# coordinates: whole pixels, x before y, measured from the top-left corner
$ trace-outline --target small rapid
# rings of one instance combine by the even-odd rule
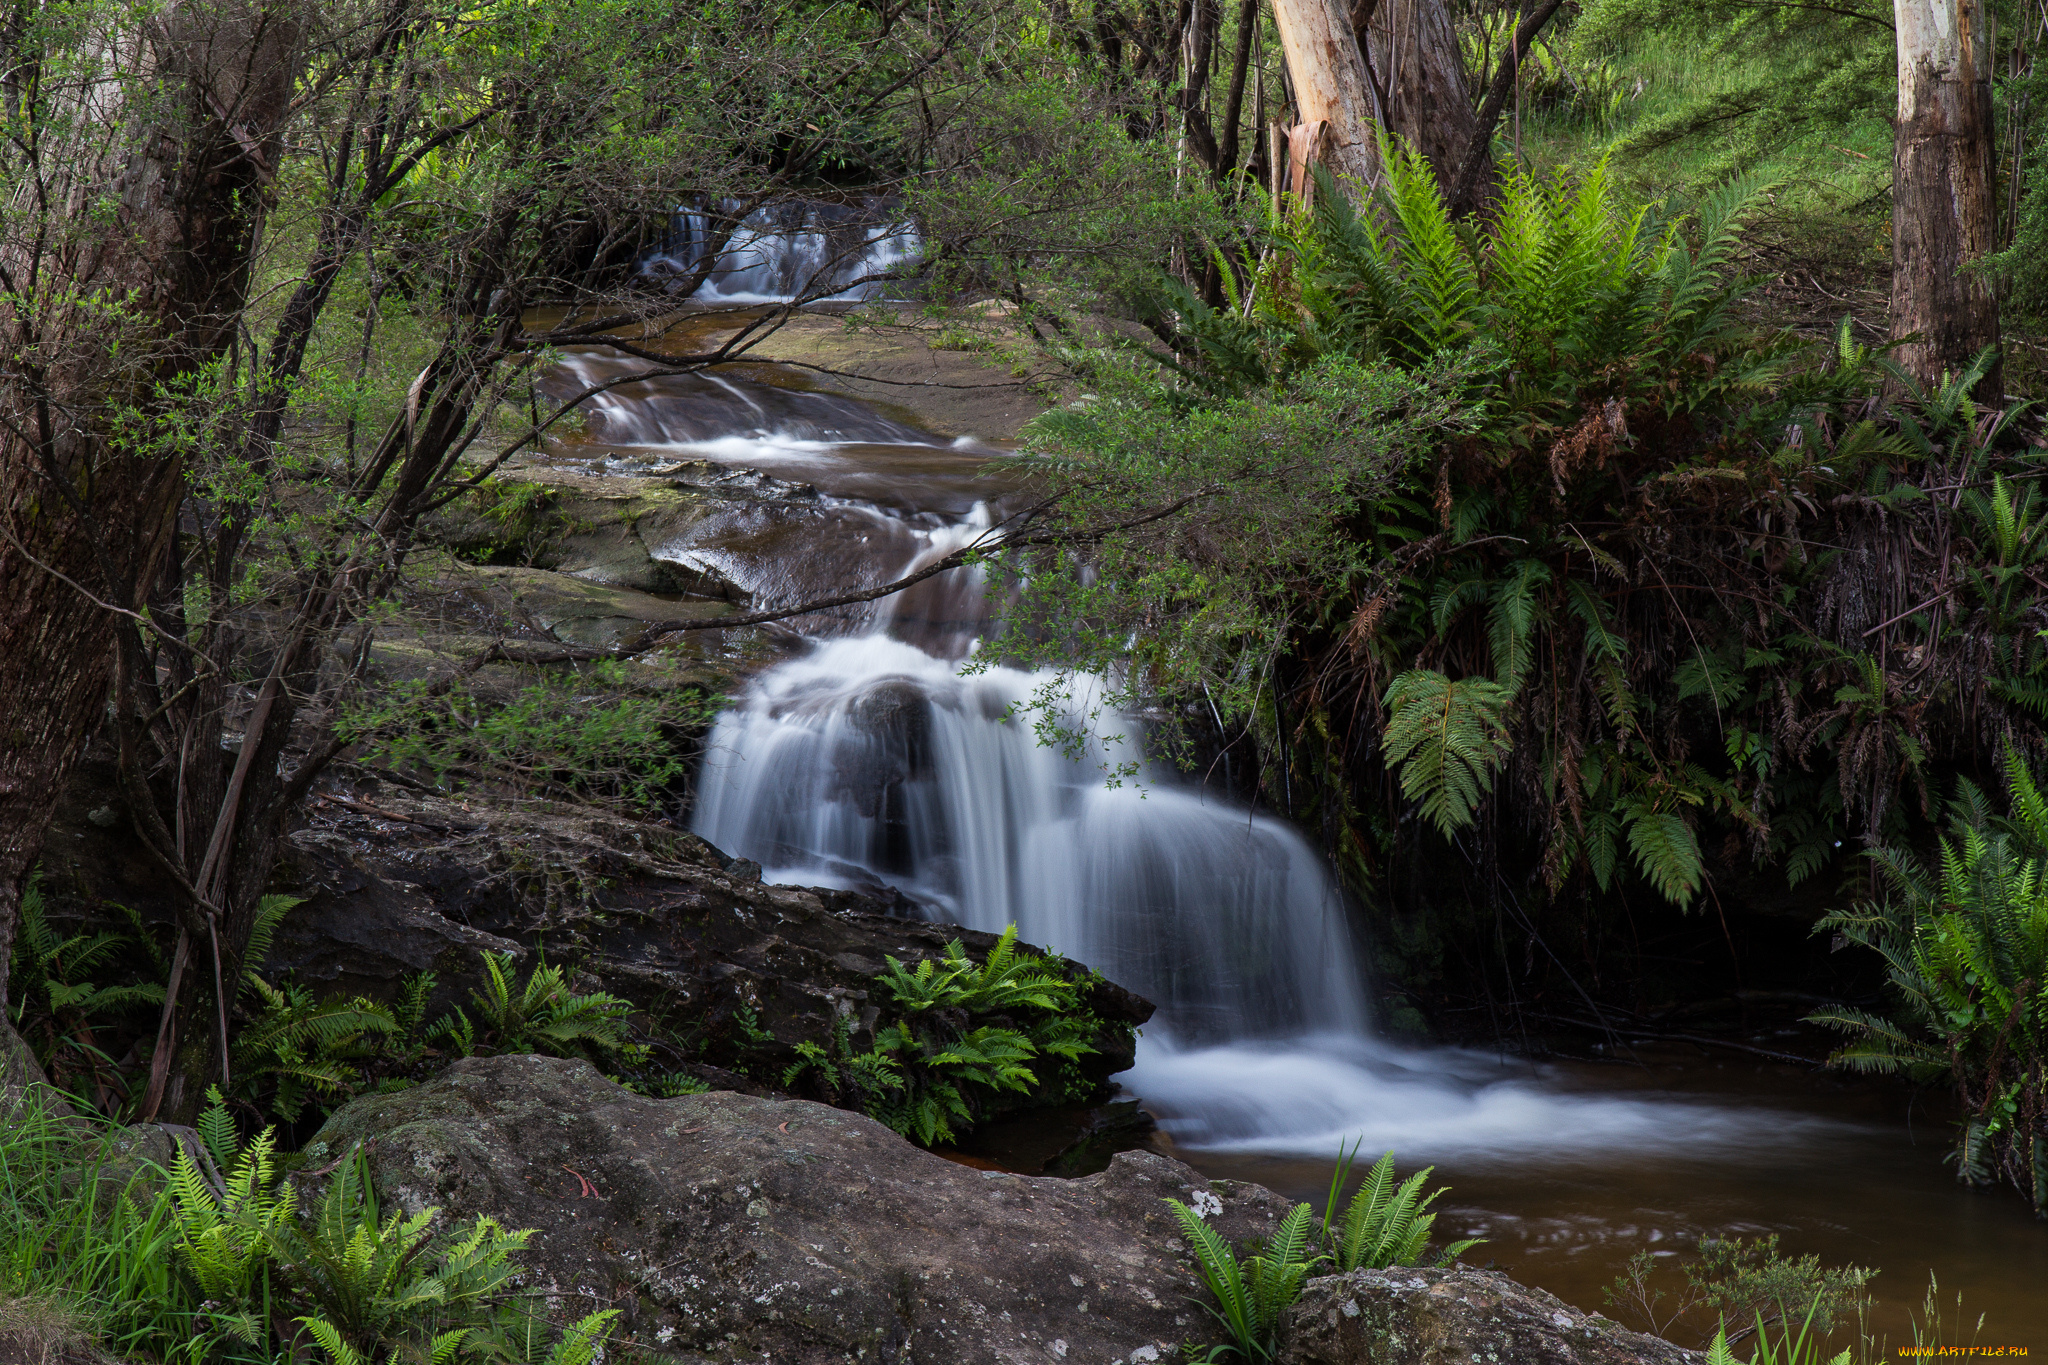
[[[777,200],[749,212],[739,200],[684,207],[674,213],[666,241],[640,263],[641,274],[655,279],[688,280],[704,273],[692,296],[700,304],[736,306],[806,300],[821,302],[863,301],[888,296],[890,272],[919,256],[923,246],[915,225],[901,218],[893,203],[878,198],[843,201]]]

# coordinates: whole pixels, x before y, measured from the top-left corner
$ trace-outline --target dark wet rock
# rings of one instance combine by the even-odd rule
[[[315,822],[291,836],[286,885],[307,900],[288,916],[264,970],[379,998],[391,996],[406,973],[430,969],[440,976],[446,1004],[461,1004],[477,976],[476,952],[540,945],[553,960],[574,964],[590,986],[619,993],[670,1024],[687,1023],[722,1058],[757,1076],[778,1076],[797,1059],[801,1041],[829,1047],[844,1020],[857,1047],[877,1014],[869,993],[890,956],[909,963],[940,955],[955,938],[977,959],[997,942],[993,935],[901,917],[908,905],[848,893],[762,884],[758,864],[728,857],[691,834],[589,810],[475,809],[386,787],[370,802],[314,804]],[[1130,1029],[1150,1017],[1150,1004],[1109,982],[1090,985],[1087,1002],[1107,1024],[1080,1070],[1099,1085],[1132,1062]]]
[[[484,1214],[536,1231],[530,1257],[536,1282],[574,1304],[587,1297],[623,1311],[615,1330],[682,1363],[774,1360],[779,1365],[861,1361],[942,1365],[1173,1361],[1183,1341],[1211,1336],[1165,1197],[1212,1193],[1223,1206],[1214,1223],[1235,1242],[1267,1236],[1288,1204],[1262,1187],[1214,1181],[1155,1153],[1122,1153],[1102,1174],[1070,1181],[972,1169],[917,1149],[871,1119],[816,1104],[715,1093],[658,1101],[623,1091],[585,1064],[529,1056],[459,1061],[438,1080],[402,1094],[361,1098],[336,1114],[305,1152],[305,1163],[323,1165],[362,1142],[383,1198],[408,1210],[439,1206],[448,1219]]]
[[[955,938],[978,960],[997,938],[916,918],[922,908],[884,886],[876,894],[764,885],[759,864],[727,855],[668,823],[636,820],[597,808],[427,793],[340,769],[306,803],[306,821],[286,838],[274,887],[302,899],[281,924],[261,973],[329,992],[390,1001],[413,973],[430,972],[437,978],[427,1017],[464,1006],[483,980],[482,952],[506,952],[529,964],[536,949],[574,970],[577,988],[621,994],[642,1010],[642,1020],[688,1046],[662,1065],[717,1085],[742,1075],[765,1094],[799,1058],[798,1045],[869,1047],[879,1008],[870,997],[889,956],[910,964],[941,955]],[[46,843],[45,882],[73,916],[118,903],[162,927],[172,920],[176,896],[123,822],[109,829],[88,818],[113,788],[111,765],[91,757],[79,767]],[[1077,1072],[1106,1100],[1110,1077],[1133,1063],[1133,1030],[1151,1015],[1151,1004],[1110,982],[1093,981],[1084,999],[1103,1024]],[[1039,1107],[1051,1097],[1007,1091],[990,1099],[989,1118]]]
[[[1277,1365],[1463,1365],[1473,1361],[1504,1365],[1701,1365],[1703,1355],[1627,1329],[1598,1314],[1585,1314],[1544,1291],[1523,1286],[1497,1273],[1454,1266],[1448,1269],[1394,1268],[1312,1279],[1284,1320]]]

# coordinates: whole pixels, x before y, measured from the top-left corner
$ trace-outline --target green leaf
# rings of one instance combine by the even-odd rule
[[[1504,720],[1515,698],[1514,690],[1485,677],[1452,681],[1436,671],[1419,669],[1402,673],[1391,682],[1384,699],[1390,713],[1382,746],[1389,763],[1399,768],[1404,795],[1422,803],[1425,815],[1447,836],[1470,826],[1481,798],[1491,790],[1494,775],[1511,748]]]
[[[1685,909],[1703,884],[1704,874],[1702,854],[1691,827],[1676,813],[1641,811],[1628,819],[1628,841],[1641,871],[1662,896]]]

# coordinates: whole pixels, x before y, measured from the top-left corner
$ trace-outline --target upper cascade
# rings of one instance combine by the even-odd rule
[[[665,244],[641,261],[641,273],[685,285],[703,275],[690,296],[699,303],[738,304],[866,300],[889,296],[891,271],[918,256],[923,244],[914,225],[900,218],[892,201],[876,198],[844,201],[780,200],[746,212],[743,201],[725,200],[713,205],[677,208]]]

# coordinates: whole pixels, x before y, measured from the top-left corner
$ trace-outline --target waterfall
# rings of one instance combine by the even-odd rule
[[[1058,948],[1154,1001],[1160,1013],[1147,1031],[1195,1044],[1365,1030],[1368,1013],[1339,895],[1307,842],[1284,824],[1142,774],[1113,787],[1104,775],[1131,758],[1128,740],[1096,730],[1088,762],[1041,743],[1021,709],[1054,678],[995,667],[963,677],[951,663],[880,632],[823,642],[812,654],[771,671],[713,730],[699,791],[695,830],[723,850],[756,859],[769,879],[854,886],[889,882],[929,907],[934,917],[995,933],[1013,921],[1026,940]],[[1070,716],[1094,709],[1086,695],[1067,699]]]
[[[959,569],[868,606],[796,622],[809,650],[758,675],[710,733],[692,827],[719,848],[760,863],[769,881],[901,891],[932,918],[995,933],[1013,922],[1027,940],[1059,949],[1152,1000],[1159,1011],[1139,1040],[1137,1066],[1120,1078],[1177,1140],[1197,1147],[1328,1156],[1347,1138],[1412,1158],[1598,1159],[1602,1153],[1663,1147],[1691,1154],[1788,1133],[1797,1121],[1666,1100],[1565,1094],[1520,1067],[1459,1050],[1401,1048],[1376,1038],[1343,900],[1322,859],[1297,831],[1138,761],[1139,725],[1049,674],[974,664],[989,610],[978,569]],[[652,553],[720,572],[760,603],[789,604],[900,576],[972,541],[1024,495],[1014,472],[988,472],[985,447],[919,433],[846,399],[735,379],[672,375],[617,387],[586,403],[589,434],[555,442],[555,457],[650,470],[675,457],[760,494],[734,498]],[[565,394],[623,372],[624,358],[596,347],[572,353],[548,384]],[[1086,741],[1078,755],[1039,741],[1030,707],[1049,698]]]
[[[915,226],[893,215],[894,205],[881,199],[838,203],[815,200],[780,200],[752,211],[733,223],[743,206],[735,201],[677,210],[664,245],[641,262],[641,272],[651,277],[693,276],[709,259],[711,271],[692,297],[700,303],[731,305],[785,302],[810,295],[816,300],[866,300],[885,296],[887,281],[878,278],[917,256],[923,247]]]

